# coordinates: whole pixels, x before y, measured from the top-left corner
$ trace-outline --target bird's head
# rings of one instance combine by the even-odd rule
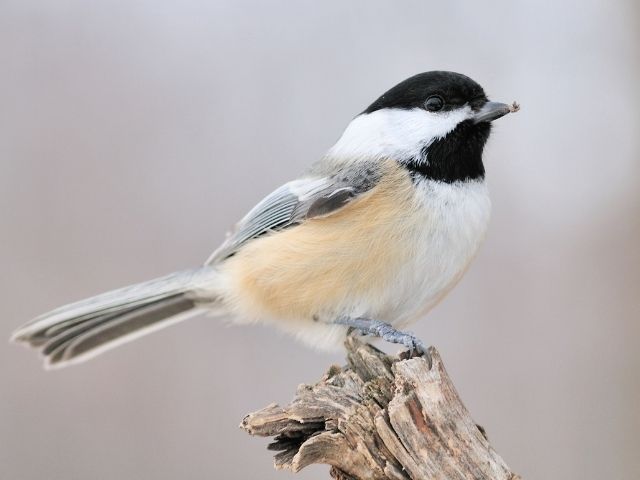
[[[394,159],[424,177],[449,183],[484,177],[482,151],[491,131],[491,122],[519,108],[516,104],[510,105],[489,101],[482,87],[469,77],[458,73],[442,71],[434,71],[418,74],[403,81],[383,94],[349,124],[342,136],[328,154],[336,158],[364,159],[387,158]]]

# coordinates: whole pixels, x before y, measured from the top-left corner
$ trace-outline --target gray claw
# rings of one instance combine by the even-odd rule
[[[396,329],[389,324],[380,321],[364,318],[352,318],[344,317],[336,320],[337,323],[349,326],[349,332],[353,331],[357,331],[366,336],[375,336],[383,339],[388,342],[402,345],[408,349],[409,359],[416,353],[423,355],[431,364],[427,348],[423,342],[410,332],[403,332]]]

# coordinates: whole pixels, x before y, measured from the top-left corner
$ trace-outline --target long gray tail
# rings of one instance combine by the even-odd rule
[[[115,290],[58,308],[40,316],[16,330],[11,339],[39,349],[45,358],[45,368],[58,368],[83,361],[124,343],[197,314],[200,310],[196,302],[197,298],[206,299],[208,303],[215,302],[215,296],[211,293],[216,270],[206,266],[172,274],[146,282]]]

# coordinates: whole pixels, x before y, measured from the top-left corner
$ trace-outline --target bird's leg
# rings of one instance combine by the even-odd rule
[[[361,317],[354,318],[352,317],[341,317],[335,320],[335,323],[348,326],[366,336],[375,336],[383,339],[388,342],[393,343],[400,344],[408,348],[410,355],[414,351],[425,356],[429,360],[428,350],[426,345],[418,338],[410,332],[404,332],[396,329],[388,323]]]

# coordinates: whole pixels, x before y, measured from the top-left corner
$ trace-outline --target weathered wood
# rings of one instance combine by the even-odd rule
[[[275,438],[268,448],[280,452],[275,455],[275,467],[296,472],[311,464],[320,463],[331,465],[331,477],[342,480],[411,480],[434,479],[450,480],[465,479],[514,480],[518,478],[491,447],[483,431],[474,423],[449,378],[439,355],[432,346],[429,350],[432,366],[422,357],[404,358],[388,356],[376,349],[353,338],[346,341],[349,365],[344,368],[333,366],[316,385],[299,385],[294,400],[286,408],[273,404],[245,417],[241,425],[249,434]]]

